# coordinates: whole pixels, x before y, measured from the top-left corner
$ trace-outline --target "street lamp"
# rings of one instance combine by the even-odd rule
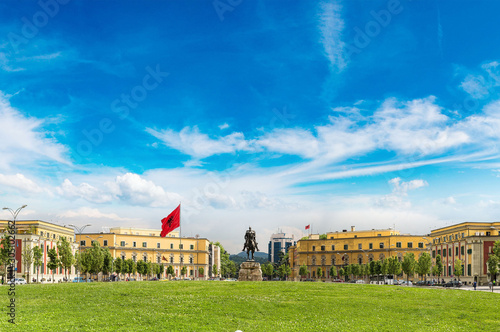
[[[77,274],[78,278],[80,276],[78,272],[79,268],[78,268],[81,262],[81,235],[83,231],[86,227],[91,226],[90,224],[86,224],[86,225],[80,227],[70,224],[68,226],[72,227],[79,236],[80,234],[80,241],[78,242],[79,250],[79,256],[80,262],[78,262],[77,267]]]
[[[16,225],[15,225],[17,217],[20,212],[23,208],[27,207],[27,205],[23,205],[14,211],[13,209],[6,207],[3,208],[3,210],[8,210],[11,214],[13,218],[12,223],[13,221],[13,233],[8,232],[13,235],[13,239],[15,243]],[[10,265],[8,270],[10,271],[7,276],[8,277],[6,278],[11,280],[15,278],[15,265],[15,261],[9,264]],[[12,250],[14,251],[14,257],[16,257],[16,244],[13,245],[15,246],[12,246]],[[10,226],[7,228],[11,228]]]

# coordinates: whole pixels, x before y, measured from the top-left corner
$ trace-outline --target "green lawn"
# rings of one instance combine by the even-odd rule
[[[235,331],[431,331],[492,331],[500,329],[500,317],[498,310],[500,294],[449,289],[426,289],[397,286],[390,286],[297,282],[221,282],[177,281],[173,282],[138,282],[26,285],[16,286],[16,328],[7,322],[7,286],[0,287],[2,294],[0,331],[14,330],[25,331]]]

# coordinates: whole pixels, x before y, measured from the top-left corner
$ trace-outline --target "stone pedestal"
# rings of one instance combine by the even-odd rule
[[[262,273],[261,268],[259,263],[254,261],[247,261],[242,263],[239,272],[239,276],[238,281],[262,281]]]

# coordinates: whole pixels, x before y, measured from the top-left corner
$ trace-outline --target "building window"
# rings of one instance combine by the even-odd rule
[[[458,247],[454,248],[457,249],[455,251],[455,255],[458,256],[459,254],[459,248]]]
[[[383,235],[381,234],[377,234],[378,237],[381,237]]]
[[[147,255],[143,255],[143,261],[146,262],[147,262]]]
[[[432,252],[432,258],[436,258],[436,252],[434,249]]]
[[[80,243],[81,246],[86,246],[86,241],[85,240],[81,240]]]
[[[325,251],[325,247],[323,244],[321,247],[321,251]]]
[[[344,246],[344,250],[348,250],[348,246],[346,243]]]
[[[121,241],[120,244],[120,246],[123,246],[121,247],[125,246],[125,241]]]
[[[159,250],[160,246],[160,243],[157,243],[157,247]]]
[[[191,250],[194,250],[194,245],[191,244],[190,247]]]
[[[103,246],[108,246],[108,240],[103,240]]]
[[[402,247],[402,243],[400,242],[396,242],[396,248],[401,248]]]
[[[334,257],[332,254],[331,260],[331,264],[332,266],[335,265],[336,261],[335,255]]]
[[[321,265],[326,265],[326,256],[322,255],[321,260]]]
[[[471,264],[468,264],[467,267],[467,275],[470,276],[471,276]]]
[[[312,256],[312,265],[316,265],[316,257],[314,256]]]
[[[191,255],[189,258],[189,264],[193,264],[194,260],[194,259]]]
[[[451,257],[452,255],[452,250],[450,247],[448,250],[448,256]]]
[[[446,249],[443,249],[443,257],[446,257],[446,253],[447,253]]]
[[[465,247],[463,246],[461,246],[461,255],[464,255],[465,253]]]
[[[465,237],[465,233],[462,233],[461,236],[463,239]]]
[[[373,249],[373,244],[371,243],[369,243],[369,249]]]
[[[331,248],[332,251],[336,250],[335,249],[335,245],[332,245]]]
[[[147,246],[147,242],[143,242],[142,245],[143,248],[146,248]]]
[[[424,247],[424,243],[420,242],[418,244],[418,248],[423,248]]]
[[[170,256],[170,263],[173,264],[174,262],[174,257],[172,256]]]
[[[126,257],[125,254],[122,254],[121,259],[122,257],[123,262],[124,261]]]
[[[136,246],[136,242],[134,240],[133,245],[134,249]]]
[[[383,243],[379,243],[379,248],[382,249],[384,248],[384,243],[382,242]]]
[[[161,264],[161,256],[157,256],[157,263],[160,264]]]
[[[183,244],[179,244],[179,249],[183,249]]]
[[[357,238],[357,235],[354,235],[354,238]]]
[[[358,249],[361,250],[362,248],[362,244],[360,244],[362,243],[358,244]]]
[[[441,251],[439,248],[437,251],[438,256],[439,255],[441,255]]]
[[[134,262],[135,264],[137,259],[136,255],[133,255],[132,258]]]
[[[407,244],[407,248],[413,248],[413,243],[412,242],[408,242]]]
[[[468,249],[467,252],[467,254],[472,254],[472,249]]]
[[[172,242],[170,245],[170,249],[174,249],[174,245]]]
[[[193,276],[194,270],[190,270],[190,276]]]
[[[315,251],[315,246],[312,246],[312,251]]]
[[[182,254],[180,257],[180,263],[183,264],[184,262],[184,258]]]

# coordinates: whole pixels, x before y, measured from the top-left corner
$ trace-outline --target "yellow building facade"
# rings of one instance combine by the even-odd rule
[[[74,255],[78,247],[74,240],[74,230],[71,228],[52,223],[39,220],[17,220],[16,223],[16,278],[20,278],[24,275],[32,281],[36,278],[38,269],[38,281],[58,281],[63,279],[65,275],[64,271],[60,268],[53,270],[47,270],[47,264],[49,260],[47,254],[48,250],[54,248],[57,250],[57,243],[64,238],[69,242]],[[36,246],[42,248],[42,264],[37,268],[33,263],[29,264],[25,263],[22,257],[23,250],[26,248],[32,248]],[[8,224],[8,220],[0,220],[0,229],[3,233],[6,229]],[[75,269],[73,266],[68,272],[69,276],[75,273]]]
[[[390,229],[382,230],[366,230],[356,231],[354,225],[349,232],[347,229],[339,232],[331,232],[326,234],[326,239],[320,239],[319,233],[311,235],[306,239],[302,239],[297,242],[297,245],[289,248],[289,259],[292,272],[291,276],[295,281],[300,279],[299,270],[300,266],[305,265],[310,271],[306,278],[316,278],[316,272],[318,268],[322,269],[323,279],[327,280],[331,279],[329,272],[332,265],[338,268],[346,265],[353,264],[366,264],[374,260],[381,260],[395,256],[401,261],[406,253],[412,252],[417,260],[423,252],[430,252],[430,244],[431,240],[425,236],[400,234],[399,231]]]
[[[487,284],[490,279],[487,262],[495,241],[500,240],[500,222],[465,222],[437,229],[431,231],[432,247],[431,246],[433,262],[434,265],[438,254],[443,262],[443,273],[441,277],[446,281],[457,278],[464,282],[469,283],[476,281],[480,285]],[[455,275],[455,263],[458,259],[462,268],[462,275]]]
[[[174,269],[174,276],[181,276],[181,267],[186,267],[187,271],[186,277],[201,279],[205,279],[210,276],[214,265],[220,268],[220,256],[219,247],[211,244],[208,239],[196,237],[179,237],[179,232],[174,231],[170,233],[165,237],[160,237],[160,230],[156,229],[124,228],[111,228],[108,233],[89,233],[77,234],[76,238],[80,246],[81,251],[91,246],[92,241],[98,241],[101,247],[108,247],[113,258],[131,259],[136,262],[140,260],[165,265],[165,271],[163,277],[168,277],[166,273],[166,269],[170,264]],[[203,268],[204,272],[202,276],[199,272],[199,268]]]

